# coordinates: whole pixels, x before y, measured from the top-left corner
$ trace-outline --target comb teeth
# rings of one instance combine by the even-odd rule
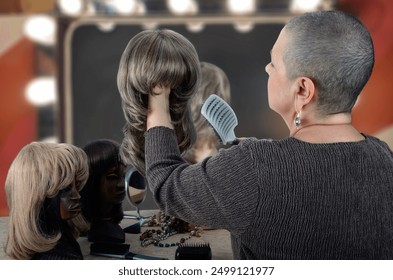
[[[212,257],[211,249],[209,243],[183,243],[178,245],[178,247],[176,251],[175,259],[178,260],[210,260]]]
[[[233,142],[237,139],[234,132],[234,128],[237,126],[238,122],[236,115],[232,109],[223,99],[213,93],[204,103],[201,110],[202,115],[206,118],[215,131],[222,143],[225,144],[228,142]]]

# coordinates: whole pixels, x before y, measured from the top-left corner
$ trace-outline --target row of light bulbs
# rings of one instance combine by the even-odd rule
[[[143,0],[57,0],[57,3],[62,13],[72,16],[85,16],[92,15],[96,12],[91,8],[85,8],[95,3],[105,5],[114,13],[119,15],[134,14],[142,15],[146,13]],[[56,29],[56,24],[54,18],[48,15],[36,15],[28,18],[25,23],[25,33],[29,38],[38,43],[45,45],[54,45]],[[170,11],[177,15],[194,14],[198,12],[197,0],[167,0],[167,5]],[[234,14],[250,14],[255,12],[256,8],[256,0],[225,0],[229,11]],[[316,0],[292,0],[290,3],[290,10],[293,12],[305,12],[315,10],[321,7],[322,4],[330,1]],[[190,31],[201,31],[196,27]],[[239,30],[241,33],[248,30]]]
[[[88,1],[80,0],[58,0],[58,6],[63,14],[71,16],[78,16],[82,14],[92,15],[99,12],[99,8],[105,6],[107,13],[115,13],[121,15],[146,15],[146,8],[145,3],[141,0],[86,0]],[[167,0],[166,4],[169,11],[176,15],[194,15],[198,13],[199,9],[197,1],[193,0]],[[237,14],[246,14],[255,12],[256,8],[256,0],[227,0],[226,5],[230,13]]]
[[[70,16],[91,15],[97,14],[104,7],[106,13],[114,13],[120,15],[145,15],[147,11],[143,0],[58,0],[57,3],[60,10],[63,14]],[[175,15],[195,15],[199,13],[198,0],[166,0],[166,5],[169,11]],[[256,12],[257,0],[226,0],[225,5],[227,10],[230,14],[239,15],[251,14]],[[289,7],[289,11],[296,12],[303,12],[317,9],[325,1],[319,0],[291,0]]]
[[[101,3],[111,6],[112,11],[122,15],[131,14],[144,14],[146,10],[143,6],[144,3],[140,0],[68,0],[58,0],[59,7],[63,13],[72,16],[82,16],[86,3]],[[46,15],[36,15],[28,18],[25,23],[24,27],[26,36],[39,44],[53,47],[56,36],[56,23],[53,17]],[[57,94],[56,87],[56,80],[52,77],[38,77],[30,82],[26,89],[26,96],[27,100],[36,106],[44,106],[55,103]],[[195,0],[167,0],[167,4],[170,11],[179,15],[198,13],[198,7]],[[235,14],[245,14],[255,12],[256,0],[227,0],[227,4],[228,10]],[[321,0],[300,0],[292,1],[291,6],[293,10],[302,12],[314,10],[321,4]],[[246,32],[251,30],[253,26],[252,22],[233,25],[240,32]],[[203,23],[194,23],[188,26],[190,30],[196,32],[203,29]]]

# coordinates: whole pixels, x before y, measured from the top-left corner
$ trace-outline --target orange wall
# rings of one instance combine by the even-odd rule
[[[393,63],[393,1],[389,0],[339,0],[340,9],[354,14],[366,25],[370,32],[374,42],[375,54],[375,63],[374,70],[369,82],[364,89],[353,111],[353,124],[362,132],[370,134],[374,134],[386,127],[393,124],[393,71],[392,67]]]
[[[27,84],[34,76],[34,45],[26,39],[20,39],[13,47],[9,49],[0,56],[0,102],[1,106],[0,115],[0,216],[8,215],[8,210],[5,197],[4,186],[5,181],[9,167],[16,155],[23,146],[37,138],[36,132],[37,130],[37,120],[35,108],[28,104],[24,96],[24,91]]]

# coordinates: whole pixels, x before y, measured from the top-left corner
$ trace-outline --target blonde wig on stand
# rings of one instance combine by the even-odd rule
[[[21,149],[11,165],[6,178],[5,188],[8,206],[10,211],[9,220],[8,236],[5,248],[7,254],[14,259],[30,259],[35,253],[45,252],[54,248],[61,236],[61,233],[57,232],[52,235],[44,232],[40,226],[40,213],[45,210],[43,208],[44,203],[47,198],[54,198],[62,190],[76,181],[76,186],[78,191],[84,186],[88,176],[88,169],[87,156],[83,150],[70,144],[60,144],[40,142],[32,142]]]

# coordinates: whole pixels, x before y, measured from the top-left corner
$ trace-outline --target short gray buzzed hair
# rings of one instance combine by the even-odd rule
[[[288,78],[292,79],[297,77],[304,76],[311,78],[315,83],[319,93],[318,108],[320,114],[325,115],[347,112],[351,112],[358,96],[369,79],[374,65],[374,50],[372,40],[368,31],[359,20],[352,16],[338,11],[321,11],[302,14],[290,20],[284,28],[288,39],[283,58],[286,68]]]

